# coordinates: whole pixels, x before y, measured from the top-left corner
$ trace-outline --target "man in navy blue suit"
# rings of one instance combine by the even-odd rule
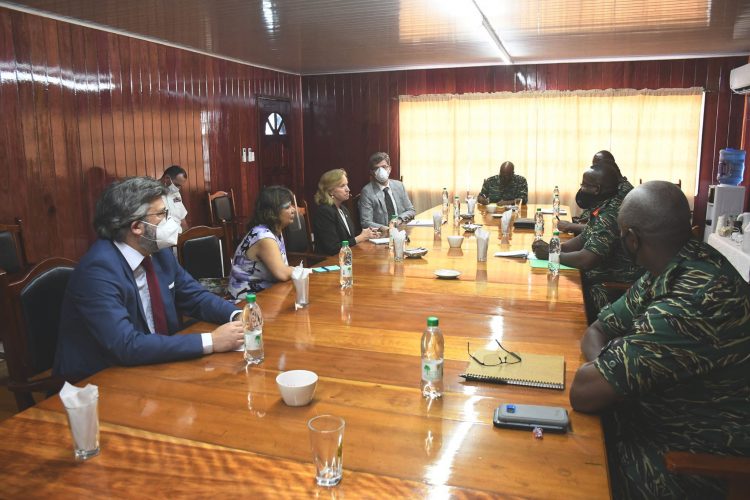
[[[179,224],[169,217],[163,197],[167,191],[161,183],[148,177],[135,177],[115,182],[106,189],[96,206],[94,225],[99,238],[80,261],[70,279],[63,301],[58,341],[53,373],[68,380],[79,380],[112,365],[138,365],[173,361],[198,357],[205,354],[235,350],[243,345],[244,336],[241,321],[233,321],[240,311],[232,304],[208,292],[178,265],[170,248],[177,240]],[[222,325],[210,333],[173,335],[179,328],[179,315],[183,312],[198,319]]]

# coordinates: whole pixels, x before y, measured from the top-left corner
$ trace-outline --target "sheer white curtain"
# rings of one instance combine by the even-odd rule
[[[691,204],[695,192],[701,132],[702,88],[651,91],[620,90],[559,92],[560,91],[449,95],[400,96],[400,172],[418,212],[438,204],[443,186],[464,198],[467,190],[477,195],[484,178],[497,174],[501,163],[508,160],[515,164],[515,172],[526,177],[529,187],[529,202],[534,203],[549,203],[554,185],[559,186],[563,203],[575,207],[574,198],[584,170],[588,167],[595,152],[606,149],[613,153],[624,175],[636,186],[640,180],[662,179],[680,183]]]

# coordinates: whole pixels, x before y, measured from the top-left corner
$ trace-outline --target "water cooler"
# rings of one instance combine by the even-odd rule
[[[709,186],[707,208],[705,224],[704,241],[708,241],[708,237],[716,230],[716,221],[720,215],[730,214],[737,215],[743,213],[745,194],[745,186],[719,184]]]

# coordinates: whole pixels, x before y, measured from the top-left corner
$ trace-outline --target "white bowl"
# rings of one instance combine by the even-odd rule
[[[491,203],[486,205],[486,211],[491,214],[494,214],[497,209],[497,205],[495,203]]]
[[[450,235],[446,238],[448,238],[449,246],[452,248],[460,248],[462,244],[464,237],[460,235]]]
[[[276,382],[280,393],[285,403],[289,406],[303,406],[309,404],[314,395],[318,379],[317,374],[311,371],[303,370],[291,370],[279,374],[276,378]]]

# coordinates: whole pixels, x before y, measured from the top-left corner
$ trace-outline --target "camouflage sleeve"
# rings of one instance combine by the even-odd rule
[[[528,185],[526,179],[522,176],[519,183],[519,188],[515,198],[522,198],[525,205],[528,201]]]
[[[611,339],[625,335],[630,332],[634,318],[634,315],[630,305],[637,293],[638,286],[634,285],[623,295],[613,303],[606,305],[600,312],[597,318],[605,334]]]
[[[484,179],[480,193],[480,195],[487,197],[489,197],[489,179]]]
[[[667,301],[658,301],[650,304],[645,314],[638,316],[632,325],[633,334],[615,338],[595,361],[595,365],[602,375],[618,394],[631,396],[651,392],[708,372],[715,366],[719,349],[713,344],[702,339],[702,333],[707,327],[697,316],[686,312],[686,307],[695,310],[696,304],[681,304],[675,311],[675,304]],[[608,309],[622,304],[623,298]]]
[[[588,223],[584,231],[586,235],[583,248],[601,257],[606,257],[609,253],[612,245],[619,236],[619,231],[616,219],[617,216],[616,211],[608,210],[602,212],[593,220]]]

